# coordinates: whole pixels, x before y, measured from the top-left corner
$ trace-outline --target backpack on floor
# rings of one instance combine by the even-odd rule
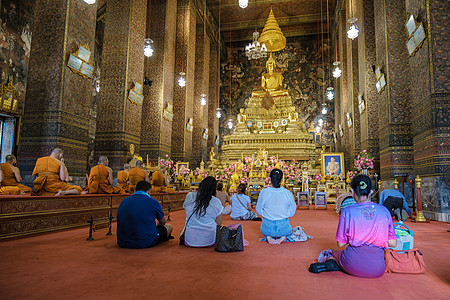
[[[400,223],[394,223],[394,226],[397,238],[397,246],[392,250],[409,250],[414,248],[414,234],[412,230],[402,222],[398,222]]]

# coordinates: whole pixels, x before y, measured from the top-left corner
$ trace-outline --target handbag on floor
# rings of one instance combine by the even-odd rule
[[[426,272],[426,267],[424,262],[422,253],[416,248],[409,250],[398,250],[386,249],[385,252],[386,272],[391,273],[417,274],[422,274]]]
[[[229,227],[217,225],[216,236],[215,246],[215,250],[221,252],[235,252],[244,250],[243,241],[243,233],[242,226],[240,223],[237,229],[230,229]]]

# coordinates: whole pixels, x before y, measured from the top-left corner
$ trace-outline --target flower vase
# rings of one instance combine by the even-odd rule
[[[362,174],[367,176],[368,174],[368,169],[362,169]]]

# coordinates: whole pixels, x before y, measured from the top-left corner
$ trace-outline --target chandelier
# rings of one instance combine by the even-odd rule
[[[95,0],[84,0],[85,3],[89,4],[93,4],[97,1]]]
[[[233,123],[233,119],[231,118],[229,119],[228,119],[227,123],[227,127],[230,129],[232,129],[234,124]]]
[[[200,102],[201,106],[205,106],[207,103],[206,94],[201,94],[200,98]]]
[[[239,0],[239,6],[244,9],[245,8],[248,6],[248,0]]]
[[[216,108],[216,113],[215,113],[217,118],[220,119],[222,117],[221,108]]]
[[[357,19],[358,20],[355,16],[347,21],[350,25],[349,29],[347,32],[348,39],[349,38],[353,40],[358,36],[359,30],[356,24]]]
[[[333,71],[333,77],[338,78],[341,76],[342,72],[340,68],[339,67],[340,61],[335,61],[336,62],[333,62],[334,67],[335,65],[335,69]]]
[[[183,72],[178,73],[180,74],[180,76],[178,80],[178,83],[180,87],[184,87],[186,84],[186,82],[185,73]]]
[[[334,98],[334,91],[333,87],[328,87],[327,89],[326,96],[328,100],[333,100]]]
[[[152,46],[153,42],[151,39],[147,38],[143,41],[145,41],[145,44],[143,50],[144,50],[144,54],[146,57],[150,57],[152,56],[154,51]]]
[[[265,44],[260,45],[258,41],[259,36],[259,32],[255,31],[253,34],[253,42],[247,45],[245,49],[245,53],[248,59],[249,60],[254,59],[258,59],[262,57],[267,57],[267,48]]]

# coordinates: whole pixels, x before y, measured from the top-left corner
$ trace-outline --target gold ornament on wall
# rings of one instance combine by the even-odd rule
[[[69,59],[67,65],[73,72],[85,78],[92,78],[92,76],[94,69],[92,61],[92,54],[87,44],[80,46],[78,50],[69,55]]]

